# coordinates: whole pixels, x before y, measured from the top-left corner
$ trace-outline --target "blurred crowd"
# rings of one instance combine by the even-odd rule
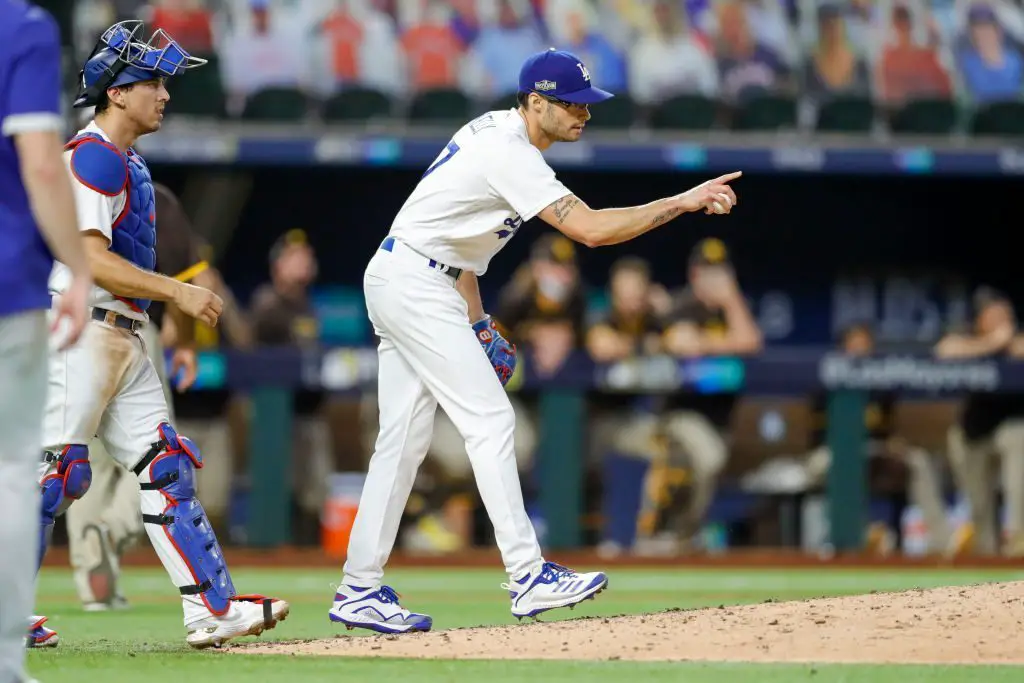
[[[957,102],[971,107],[1020,99],[1024,82],[1024,13],[1018,0],[587,0],[153,0],[83,0],[76,5],[75,44],[81,60],[93,45],[98,32],[115,20],[138,16],[171,34],[193,53],[211,58],[217,77],[202,76],[202,93],[182,92],[182,98],[224,99],[224,115],[244,115],[247,103],[261,91],[290,91],[316,103],[353,89],[377,91],[391,100],[407,102],[422,92],[457,90],[480,104],[498,103],[516,90],[518,70],[526,56],[553,45],[576,53],[586,62],[595,82],[643,109],[683,96],[698,96],[734,107],[764,95],[794,98],[812,109],[837,98],[864,98],[893,111],[914,100]],[[202,106],[179,102],[179,111],[202,111]]]

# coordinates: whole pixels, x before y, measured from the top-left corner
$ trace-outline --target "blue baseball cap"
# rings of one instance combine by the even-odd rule
[[[613,94],[592,85],[589,71],[580,59],[571,53],[552,48],[529,57],[521,68],[519,79],[519,91],[526,93],[532,92],[564,101],[579,104],[593,104],[612,98]]]

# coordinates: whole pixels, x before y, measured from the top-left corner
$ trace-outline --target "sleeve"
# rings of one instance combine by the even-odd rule
[[[496,163],[487,167],[486,176],[490,187],[509,203],[524,221],[528,221],[553,202],[572,193],[556,177],[554,172],[537,149],[530,145],[517,141],[507,146],[506,154],[496,158]]]
[[[49,131],[60,132],[63,128],[60,105],[61,83],[59,31],[53,18],[41,8],[32,8],[27,12],[25,22],[14,35],[13,55],[6,90],[0,94],[3,99],[0,103],[0,134],[8,137],[25,132]]]
[[[112,195],[98,189],[96,185],[90,183],[87,177],[83,179],[76,170],[73,161],[75,153],[65,154],[65,162],[73,181],[72,186],[80,231],[96,231],[102,233],[108,240],[112,240],[113,218],[119,214],[124,202],[124,197],[120,193]]]

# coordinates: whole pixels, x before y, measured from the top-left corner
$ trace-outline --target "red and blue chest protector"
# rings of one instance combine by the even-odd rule
[[[121,257],[146,270],[154,270],[156,263],[156,237],[155,195],[150,171],[141,156],[131,149],[125,154],[95,133],[81,133],[67,143],[65,149],[72,150],[71,169],[77,181],[103,195],[113,197],[126,191],[126,202],[120,214],[114,217],[110,249]],[[130,299],[114,296],[127,304],[135,311],[146,311],[151,303],[149,299]]]

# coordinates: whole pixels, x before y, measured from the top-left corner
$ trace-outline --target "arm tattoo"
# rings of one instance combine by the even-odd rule
[[[651,221],[650,228],[652,229],[658,227],[680,215],[682,211],[678,209],[670,209],[659,214]]]
[[[553,211],[559,225],[563,224],[565,219],[568,215],[581,201],[573,195],[569,195],[560,199],[553,203]]]

